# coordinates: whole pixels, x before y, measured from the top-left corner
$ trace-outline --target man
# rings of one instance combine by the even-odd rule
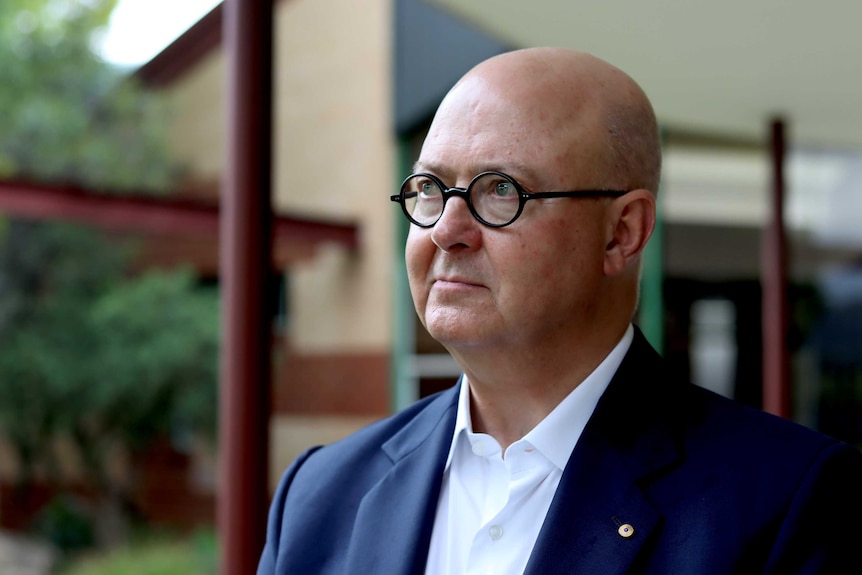
[[[414,171],[395,197],[412,223],[406,250],[407,270],[417,313],[432,336],[443,343],[465,372],[457,387],[425,400],[338,443],[309,451],[290,466],[275,495],[259,574],[499,574],[614,573],[688,574],[857,572],[862,564],[855,548],[855,522],[862,514],[862,458],[857,450],[786,421],[741,406],[669,376],[665,365],[631,322],[637,304],[640,257],[654,227],[660,158],[656,121],[647,98],[633,80],[609,64],[581,52],[544,48],[512,52],[487,60],[468,73],[444,99],[434,119]]]

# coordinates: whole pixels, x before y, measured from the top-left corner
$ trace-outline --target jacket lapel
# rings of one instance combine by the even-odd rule
[[[660,359],[638,330],[630,350],[599,403],[570,458],[526,569],[525,575],[549,575],[559,573],[601,573],[605,575],[626,573],[650,534],[660,523],[661,517],[644,492],[644,485],[681,458],[673,428],[672,402],[663,400],[662,367]]]
[[[454,428],[459,385],[444,392],[418,414],[416,418],[383,445],[383,450],[388,458],[391,468],[363,499],[359,508],[348,553],[346,573],[384,573],[393,575],[422,574],[424,570],[441,486],[444,465],[449,451]]]

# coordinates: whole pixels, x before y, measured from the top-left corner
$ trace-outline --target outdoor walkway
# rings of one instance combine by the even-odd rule
[[[0,531],[0,575],[48,575],[57,560],[57,553],[49,546],[7,531]]]

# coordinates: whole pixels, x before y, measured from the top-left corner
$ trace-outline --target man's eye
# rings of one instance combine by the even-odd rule
[[[438,187],[432,182],[428,181],[420,183],[420,193],[424,196],[433,196],[438,194]]]
[[[495,187],[495,196],[501,198],[506,198],[510,196],[514,193],[514,189],[511,183],[507,182],[498,182]]]

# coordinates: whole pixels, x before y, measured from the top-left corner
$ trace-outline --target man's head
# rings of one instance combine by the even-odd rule
[[[539,48],[506,53],[479,64],[457,83],[439,106],[414,171],[433,174],[448,187],[466,187],[475,175],[492,169],[513,177],[527,192],[614,189],[628,192],[620,198],[558,198],[527,201],[519,218],[507,227],[493,228],[476,221],[462,197],[451,197],[440,219],[430,228],[411,227],[406,254],[410,285],[417,311],[430,333],[452,351],[471,348],[522,349],[526,346],[564,347],[582,342],[605,330],[613,330],[617,338],[630,319],[636,305],[639,256],[652,231],[660,165],[658,134],[652,107],[639,87],[621,71],[590,55],[563,49]]]

